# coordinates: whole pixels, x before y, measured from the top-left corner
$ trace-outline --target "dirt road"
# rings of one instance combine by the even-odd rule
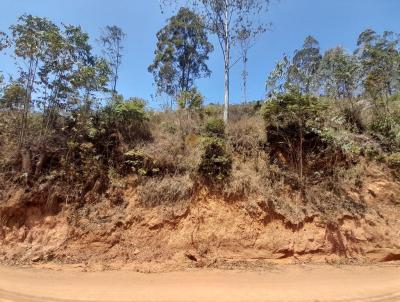
[[[300,302],[304,301],[321,302],[325,301],[368,302],[389,302],[400,301],[400,264],[395,265],[371,266],[333,266],[301,265],[273,266],[271,270],[260,272],[226,271],[198,271],[152,274],[144,274],[126,271],[101,272],[89,273],[73,271],[57,271],[0,267],[0,302],[71,301],[145,301],[149,302],[168,301],[172,302],[187,301],[271,301],[293,301]]]

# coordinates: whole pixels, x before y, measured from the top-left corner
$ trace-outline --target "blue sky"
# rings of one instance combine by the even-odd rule
[[[308,35],[313,35],[320,43],[322,51],[340,44],[351,52],[354,48],[358,34],[366,28],[372,28],[379,32],[386,30],[400,31],[400,0],[275,0],[264,20],[273,23],[272,29],[262,36],[250,52],[249,65],[249,99],[262,99],[265,94],[265,79],[283,53],[290,54],[302,45],[304,38]],[[96,45],[95,39],[99,36],[102,27],[115,24],[123,28],[127,34],[118,90],[126,97],[137,96],[149,100],[152,107],[157,107],[164,100],[150,101],[155,92],[152,75],[147,72],[148,65],[152,62],[157,32],[165,23],[169,15],[161,14],[158,0],[0,0],[2,15],[0,19],[0,30],[7,31],[8,27],[15,22],[18,16],[25,13],[47,17],[58,24],[62,23],[80,25],[90,34],[93,44]],[[199,80],[197,84],[208,102],[223,102],[223,63],[220,49],[216,46],[208,64],[213,73],[211,78]],[[241,65],[237,64],[232,71],[231,82],[231,97],[233,103],[241,101]],[[3,55],[0,58],[0,71],[11,72],[14,68],[11,59]]]

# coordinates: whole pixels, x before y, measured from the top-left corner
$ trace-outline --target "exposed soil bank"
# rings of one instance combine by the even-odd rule
[[[173,301],[228,301],[232,302],[241,301],[295,302],[315,301],[378,302],[382,301],[393,302],[400,300],[400,265],[393,264],[381,266],[364,266],[292,265],[274,266],[267,270],[260,272],[249,272],[206,270],[196,270],[183,272],[148,274],[144,274],[127,271],[118,271],[87,273],[72,271],[54,271],[31,269],[20,269],[0,267],[0,302],[65,301]]]
[[[373,263],[400,260],[400,183],[377,168],[369,167],[359,188],[351,184],[341,189],[344,199],[319,199],[306,203],[289,191],[285,198],[267,197],[227,200],[205,189],[196,192],[189,201],[153,206],[146,206],[138,200],[136,188],[127,186],[119,191],[111,190],[102,195],[93,195],[91,200],[71,203],[66,200],[53,205],[49,203],[54,195],[65,196],[69,193],[50,188],[46,194],[38,189],[25,190],[12,187],[0,203],[0,261],[12,265],[45,263],[66,264],[79,264],[87,270],[120,269],[127,266],[140,272],[161,272],[192,268],[251,268],[268,267],[270,262],[291,263]]]

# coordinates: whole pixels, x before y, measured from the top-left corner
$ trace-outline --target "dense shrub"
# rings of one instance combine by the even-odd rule
[[[226,152],[226,148],[225,143],[221,138],[212,137],[204,138],[203,145],[203,152],[200,163],[198,169],[199,174],[207,181],[213,182],[214,181],[220,181],[226,178],[230,175],[232,167],[232,159],[230,155]]]
[[[200,109],[202,106],[204,97],[201,94],[196,88],[192,88],[191,90],[181,92],[178,96],[177,101],[179,108],[183,109],[196,110]]]
[[[306,161],[306,155],[314,152],[325,146],[319,146],[320,139],[317,129],[321,128],[322,124],[322,113],[326,107],[317,98],[309,95],[302,95],[299,93],[288,93],[279,95],[275,98],[266,102],[261,109],[262,114],[266,123],[267,141],[269,145],[271,158],[282,158],[281,162],[286,163],[288,167],[295,168],[299,175],[302,180]]]
[[[125,101],[116,101],[105,107],[100,113],[97,119],[97,129],[103,133],[112,132],[120,133],[123,139],[128,143],[132,143],[145,140],[151,140],[151,134],[147,123],[148,119],[145,109],[145,101],[137,98],[132,98]]]
[[[225,124],[223,120],[222,119],[212,118],[208,120],[205,126],[205,132],[207,136],[218,137],[224,137],[225,135]]]

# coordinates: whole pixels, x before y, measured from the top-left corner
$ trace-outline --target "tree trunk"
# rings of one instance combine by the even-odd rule
[[[21,158],[22,166],[21,164],[22,172],[28,174],[26,175],[30,175],[32,171],[31,152],[29,149],[25,148],[24,147],[21,151]]]
[[[225,37],[224,41],[225,45],[225,54],[224,59],[225,63],[224,70],[224,109],[223,118],[226,125],[228,123],[229,113],[229,82],[230,74],[229,76],[230,68],[230,49],[229,28],[229,23],[228,0],[225,0],[225,6],[226,4],[225,13]]]
[[[243,88],[244,104],[247,104],[247,80],[248,76],[247,69],[247,63],[248,59],[247,50],[246,48],[243,53]]]
[[[304,138],[303,129],[303,123],[301,123],[300,127],[300,131],[299,135],[300,135],[299,160],[299,172],[301,186],[303,183],[303,142]]]

